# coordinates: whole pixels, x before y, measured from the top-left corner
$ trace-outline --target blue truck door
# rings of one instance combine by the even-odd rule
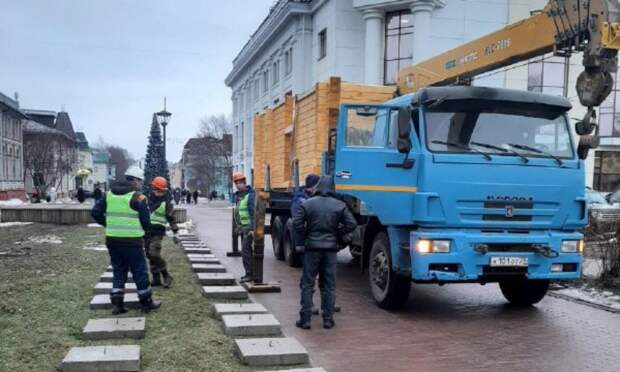
[[[337,191],[342,194],[351,195],[362,201],[361,213],[376,215],[384,225],[402,225],[411,224],[414,196],[417,189],[417,182],[419,150],[419,141],[414,127],[411,135],[413,146],[409,158],[414,162],[410,170],[399,166],[405,161],[405,155],[398,152],[396,143],[398,138],[398,107],[343,105],[340,111],[338,126],[336,162],[334,177]],[[416,110],[413,115],[419,115]]]

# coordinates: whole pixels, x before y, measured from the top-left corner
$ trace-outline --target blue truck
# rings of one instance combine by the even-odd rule
[[[580,230],[587,224],[584,163],[579,157],[567,114],[571,105],[565,98],[529,92],[485,87],[453,86],[449,87],[428,87],[377,105],[341,105],[337,127],[323,162],[323,172],[334,177],[336,190],[354,212],[359,224],[348,248],[366,270],[373,296],[380,307],[389,309],[401,306],[407,302],[412,282],[421,284],[470,283],[498,283],[504,297],[511,303],[525,305],[537,303],[544,297],[552,280],[576,279],[580,277],[584,244]],[[293,266],[300,264],[293,246],[289,212],[292,192],[271,190],[268,210],[271,214],[271,233],[276,254]]]

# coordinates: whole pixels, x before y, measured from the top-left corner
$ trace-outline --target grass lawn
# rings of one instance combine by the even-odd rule
[[[147,314],[146,337],[141,340],[86,341],[81,338],[81,332],[88,319],[111,317],[109,310],[91,311],[88,305],[99,276],[105,271],[109,261],[107,251],[87,250],[83,247],[104,247],[103,229],[84,226],[31,225],[0,227],[0,371],[55,371],[70,347],[111,344],[139,344],[141,348],[141,371],[247,371],[234,354],[232,339],[224,335],[208,301],[201,294],[200,288],[180,248],[167,239],[163,254],[175,279],[172,289],[155,289],[155,298],[163,301],[161,310]],[[138,310],[129,310],[128,317],[143,316]],[[52,241],[58,237],[62,243]]]

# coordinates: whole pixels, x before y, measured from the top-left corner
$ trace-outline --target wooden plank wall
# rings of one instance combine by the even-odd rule
[[[254,186],[259,189],[265,189],[265,169],[268,164],[271,172],[271,188],[290,188],[293,184],[291,177],[291,162],[296,158],[299,162],[299,171],[302,182],[308,173],[321,173],[321,155],[328,148],[329,130],[337,125],[339,105],[346,103],[380,103],[392,98],[395,88],[390,86],[369,86],[357,84],[341,83],[340,78],[330,78],[328,81],[317,83],[312,91],[300,97],[287,96],[283,103],[273,108],[269,108],[262,113],[255,116],[254,125]]]

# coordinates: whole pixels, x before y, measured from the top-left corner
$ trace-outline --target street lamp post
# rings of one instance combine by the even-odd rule
[[[164,161],[166,161],[167,163],[166,150],[166,128],[169,123],[171,115],[172,115],[170,112],[166,111],[166,97],[164,97],[164,109],[161,111],[156,113],[157,118],[158,122],[163,128],[163,137]]]

